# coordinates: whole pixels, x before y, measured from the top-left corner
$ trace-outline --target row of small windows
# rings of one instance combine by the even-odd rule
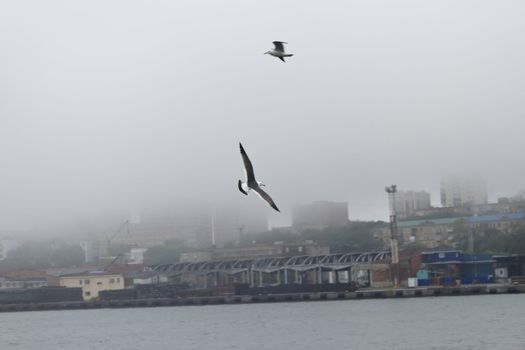
[[[42,287],[47,285],[47,282],[43,281],[38,281],[40,282],[6,282],[0,283],[0,287],[7,288],[35,288]]]
[[[85,285],[90,284],[90,280],[88,279],[84,279],[86,280],[79,280],[79,285]],[[116,283],[120,283],[120,278],[111,278],[109,281],[110,284]],[[101,285],[103,283],[101,282],[97,282],[97,285]]]

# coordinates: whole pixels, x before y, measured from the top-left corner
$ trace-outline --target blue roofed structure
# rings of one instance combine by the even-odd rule
[[[472,223],[490,222],[497,221],[513,220],[514,221],[521,220],[525,220],[525,213],[521,212],[517,212],[519,213],[503,213],[499,214],[481,215],[466,217],[465,220]]]
[[[426,280],[422,278],[418,280],[419,285],[449,285],[466,284],[489,283],[494,281],[494,265],[495,261],[491,255],[485,254],[466,254],[459,250],[439,250],[435,251],[428,251],[422,252],[422,269],[426,274],[419,273],[418,276],[424,276],[425,274],[429,276]]]

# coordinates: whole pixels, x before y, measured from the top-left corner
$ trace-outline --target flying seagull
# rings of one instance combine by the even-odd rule
[[[275,45],[274,49],[269,51],[265,52],[265,54],[269,54],[273,56],[278,58],[284,62],[286,62],[283,57],[290,57],[294,55],[292,54],[286,54],[285,51],[283,44],[288,44],[285,42],[277,41],[273,41],[274,47]]]
[[[239,143],[240,148],[240,152],[243,160],[247,181],[245,182],[238,180],[238,188],[243,194],[248,195],[248,192],[251,190],[255,191],[261,198],[268,202],[271,207],[277,211],[280,212],[280,211],[270,196],[264,191],[261,188],[264,184],[258,181],[256,181],[252,164],[241,143]]]

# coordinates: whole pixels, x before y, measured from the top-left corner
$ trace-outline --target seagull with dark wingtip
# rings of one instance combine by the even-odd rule
[[[239,179],[238,182],[238,188],[243,194],[248,195],[249,191],[252,190],[260,196],[264,200],[274,209],[279,212],[280,211],[270,196],[260,188],[266,185],[256,180],[252,164],[241,143],[239,143],[240,148],[240,152],[242,157],[247,180],[244,182]]]
[[[265,54],[269,54],[273,56],[278,58],[284,62],[286,62],[284,58],[285,57],[290,57],[294,55],[285,53],[284,45],[282,44],[287,44],[286,42],[278,41],[273,41],[274,47],[274,49],[269,51],[265,52]]]

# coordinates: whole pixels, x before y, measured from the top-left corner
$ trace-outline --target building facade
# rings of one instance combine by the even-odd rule
[[[505,198],[499,198],[497,203],[490,203],[479,205],[474,205],[466,207],[433,207],[433,208],[417,210],[413,217],[439,218],[442,217],[465,216],[494,214],[511,213],[517,213],[525,211],[525,201],[510,201]]]
[[[398,191],[395,195],[395,203],[392,203],[393,196],[389,196],[389,204],[392,213],[392,205],[395,204],[395,212],[398,219],[404,219],[415,216],[418,211],[425,210],[431,208],[431,200],[430,193],[423,191]]]
[[[447,177],[442,180],[440,192],[441,198],[441,203],[443,207],[464,207],[487,204],[487,194],[485,185],[483,181],[479,179],[464,178],[458,177]]]
[[[124,277],[120,274],[114,274],[98,271],[91,271],[93,272],[76,273],[57,276],[49,276],[49,285],[71,288],[82,288],[82,295],[84,300],[90,300],[94,298],[98,298],[100,291],[124,289]]]
[[[444,244],[449,245],[452,241],[457,230],[462,226],[466,229],[484,230],[489,229],[495,229],[505,233],[513,232],[525,225],[525,213],[522,212],[518,213],[506,213],[483,215],[476,215],[465,217],[456,217],[416,220],[402,220],[398,222],[398,231],[402,244],[417,243],[428,248],[434,248]],[[385,230],[384,235],[390,233]]]
[[[466,254],[459,250],[439,250],[435,251],[427,251],[421,253],[421,268],[418,272],[418,285],[452,285],[469,284],[490,283],[494,281],[494,260],[492,256],[487,254]]]

